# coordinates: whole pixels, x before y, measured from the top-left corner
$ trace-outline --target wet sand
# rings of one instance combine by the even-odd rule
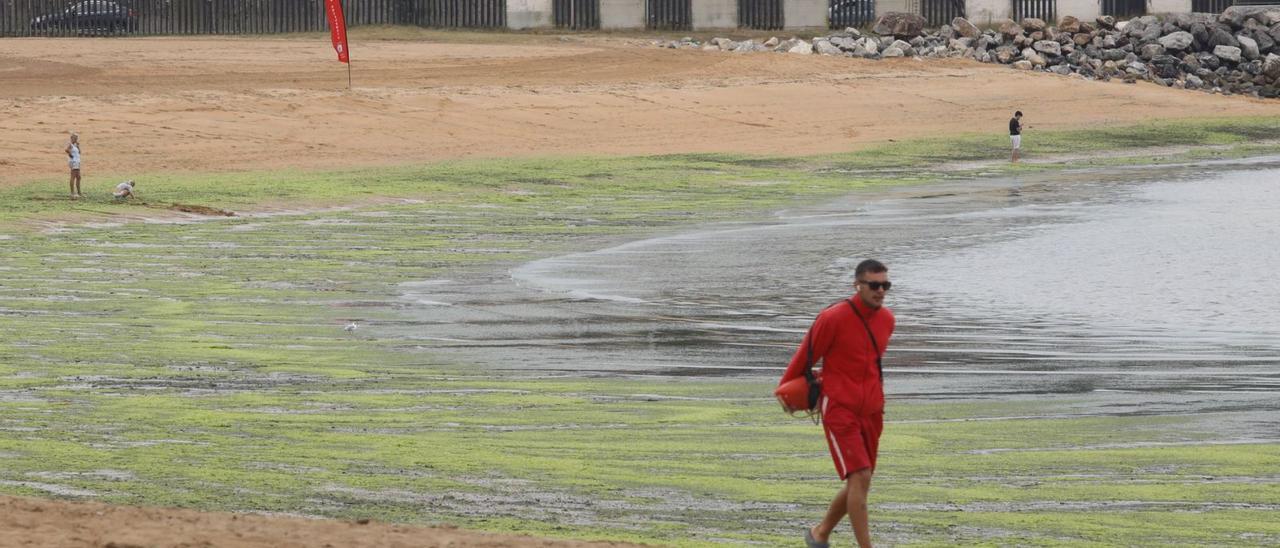
[[[898,284],[889,299],[900,321],[886,368],[891,399],[932,402],[1035,399],[1046,403],[1045,413],[1078,416],[1209,414],[1222,441],[1279,440],[1280,326],[1264,320],[1275,290],[1262,274],[1280,261],[1267,247],[1280,170],[1276,158],[1234,163],[1110,169],[961,181],[859,193],[833,203],[778,212],[774,217],[702,227],[597,250],[544,259],[472,280],[430,280],[405,286],[405,300],[438,327],[424,345],[519,375],[534,370],[631,375],[776,377],[816,310],[846,294],[855,262],[871,256],[887,261]],[[1222,260],[1204,250],[1192,257],[1176,258],[1167,254],[1223,245],[1214,235],[1241,229],[1258,240],[1240,240],[1235,250],[1254,259],[1199,271],[1198,260]],[[1210,280],[1231,287],[1189,312],[1186,303]],[[1233,217],[1200,209],[1216,195],[1219,208],[1237,207],[1236,228],[1205,221]],[[1173,277],[1182,272],[1188,280],[1146,280],[1145,276]]]

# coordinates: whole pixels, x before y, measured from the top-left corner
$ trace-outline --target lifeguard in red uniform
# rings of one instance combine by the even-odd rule
[[[808,548],[827,548],[830,533],[846,514],[850,517],[859,546],[865,548],[871,547],[867,500],[872,475],[875,470],[879,439],[883,428],[884,398],[881,359],[894,330],[895,320],[891,310],[882,305],[890,285],[887,266],[875,260],[864,260],[855,269],[855,295],[822,311],[789,364],[780,384],[803,376],[810,360],[815,363],[822,361],[822,396],[818,403],[826,438],[838,477],[846,483],[833,500],[823,521],[805,534]]]

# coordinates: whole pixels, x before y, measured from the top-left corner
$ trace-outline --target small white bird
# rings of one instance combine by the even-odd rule
[[[358,325],[354,322],[352,322],[344,327],[344,331],[350,332],[355,330],[358,329]]]

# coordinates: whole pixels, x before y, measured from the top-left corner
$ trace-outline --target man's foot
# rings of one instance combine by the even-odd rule
[[[79,195],[73,194],[70,197],[71,200],[75,200],[79,198]]]
[[[816,540],[812,528],[806,531],[805,541],[806,543],[806,548],[829,548],[829,542]]]

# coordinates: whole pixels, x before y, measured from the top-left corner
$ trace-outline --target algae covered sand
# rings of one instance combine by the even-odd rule
[[[538,258],[698,223],[755,216],[774,208],[873,187],[999,170],[987,139],[940,143],[909,143],[867,155],[796,159],[717,156],[470,162],[364,172],[247,174],[140,179],[144,205],[56,201],[55,183],[6,189],[0,212],[8,230],[0,242],[0,492],[142,504],[463,525],[481,529],[681,545],[793,543],[837,488],[819,428],[779,413],[769,394],[773,378],[522,372],[508,364],[462,362],[405,333],[430,331],[431,323],[402,298],[402,284],[442,276],[465,277]],[[1091,402],[1025,395],[979,402],[903,397],[892,400],[871,509],[878,536],[893,544],[1275,544],[1279,445],[1262,433],[1254,444],[1225,439],[1207,418],[1186,414],[1086,416],[1071,412]],[[1275,122],[1231,122],[1197,125],[1195,143],[1164,143],[1151,135],[1180,134],[1187,127],[1142,127],[1075,142],[1056,134],[1041,141],[1064,154],[1137,146],[1208,144],[1246,146]],[[198,218],[169,211],[171,203],[235,210],[236,217]],[[1191,149],[1160,155],[1173,160],[1212,153]],[[978,162],[956,173],[936,162]],[[1032,163],[1012,170],[1061,169]]]

